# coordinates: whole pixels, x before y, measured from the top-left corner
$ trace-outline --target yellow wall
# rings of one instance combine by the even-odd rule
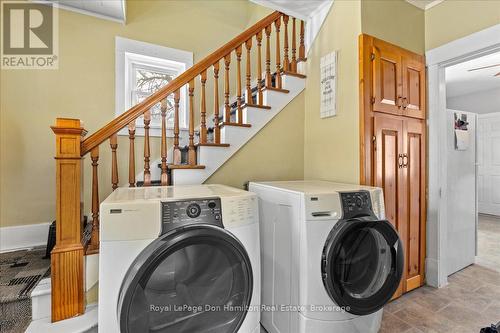
[[[358,102],[358,36],[361,32],[361,4],[359,0],[354,1],[335,1],[308,55],[307,68],[307,80],[305,94],[305,119],[304,178],[309,179],[318,179],[339,181],[353,183],[359,183],[359,130],[358,121],[359,117]],[[320,78],[319,67],[320,57],[339,49],[338,68],[337,97],[337,116],[325,119],[319,118],[320,98],[319,92]]]
[[[425,27],[424,10],[418,8],[403,0],[361,0],[361,6],[362,32],[410,50],[416,53],[423,54],[425,50]]]
[[[500,1],[496,0],[447,0],[429,9],[425,13],[425,46],[427,51],[457,39],[471,34],[495,25],[500,24]]]
[[[245,183],[249,181],[295,180],[303,179],[304,169],[304,112],[305,92],[302,92],[293,100],[270,122],[253,138],[205,182],[208,183],[217,183],[242,188]]]
[[[243,31],[249,25],[262,17],[254,13],[262,9],[247,1],[228,1],[222,0],[200,1],[127,1],[127,24],[125,25],[67,11],[61,10],[59,14],[60,61],[58,70],[1,70],[0,77],[0,226],[7,226],[49,222],[55,217],[55,165],[54,158],[55,140],[49,126],[54,124],[56,117],[72,117],[82,119],[91,134],[113,118],[115,97],[114,84],[115,35],[194,52],[195,62]],[[110,152],[107,144],[101,148],[100,169],[101,201],[110,191]],[[127,149],[127,138],[119,138],[120,175],[121,183],[126,183],[127,167],[126,163]],[[85,161],[85,188],[86,214],[89,210],[90,162],[88,156]],[[141,138],[137,141],[136,158],[139,167],[142,151]],[[155,141],[151,152],[160,152]],[[235,169],[227,172],[240,172]]]

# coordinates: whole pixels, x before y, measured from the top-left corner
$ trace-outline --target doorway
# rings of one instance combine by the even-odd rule
[[[447,274],[452,274],[474,263],[500,272],[500,198],[500,51],[459,62],[445,68],[447,123],[447,160],[448,164],[447,183],[447,209],[448,213],[447,246],[448,253]]]
[[[426,52],[426,58],[428,85],[428,182],[427,239],[426,275],[427,284],[436,287],[442,287],[448,284],[448,266],[447,262],[448,254],[448,198],[447,194],[448,184],[447,173],[449,168],[446,143],[449,136],[445,130],[447,123],[446,100],[446,68],[463,62],[500,51],[500,24],[451,42]]]

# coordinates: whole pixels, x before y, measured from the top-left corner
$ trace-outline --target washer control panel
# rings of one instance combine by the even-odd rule
[[[356,217],[366,216],[370,216],[374,215],[371,202],[370,193],[367,191],[359,191],[355,192],[340,192],[344,219]]]
[[[222,227],[222,217],[221,202],[220,198],[205,198],[201,199],[192,199],[176,201],[161,202],[162,230],[162,234],[163,234],[172,229],[187,225],[200,223],[217,225]]]

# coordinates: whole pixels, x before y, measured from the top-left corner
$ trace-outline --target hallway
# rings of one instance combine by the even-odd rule
[[[476,263],[478,264],[500,272],[500,217],[489,215],[481,215],[480,213],[478,221],[478,255],[476,258]]]

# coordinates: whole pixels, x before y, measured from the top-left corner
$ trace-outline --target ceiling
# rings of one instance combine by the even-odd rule
[[[424,10],[430,9],[431,8],[440,3],[444,1],[445,0],[405,0],[409,3],[415,6]]]
[[[500,89],[500,76],[495,76],[500,70],[500,66],[482,69],[481,70],[469,71],[471,69],[498,64],[500,64],[500,52],[499,52],[477,58],[452,66],[446,68],[446,81],[447,97],[453,97],[461,95],[496,89]]]
[[[287,14],[303,20],[307,20],[311,16],[325,6],[330,5],[333,1],[331,0],[250,0],[250,1],[269,8],[276,10],[281,11]]]
[[[118,22],[125,23],[126,19],[126,0],[38,0],[35,2],[44,3],[53,3],[60,8],[72,11]]]

